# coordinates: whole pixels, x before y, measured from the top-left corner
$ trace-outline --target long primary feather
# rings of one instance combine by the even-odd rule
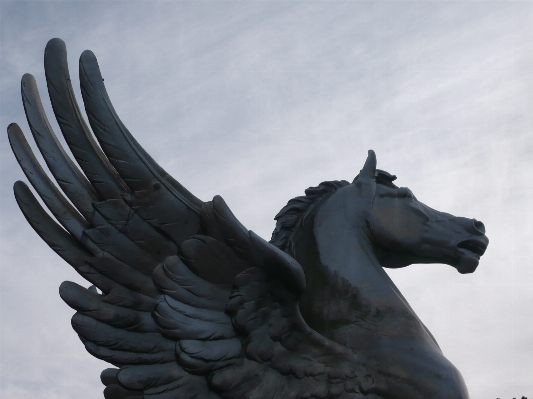
[[[145,152],[131,135],[117,115],[108,97],[98,65],[96,58],[92,52],[86,51],[80,56],[80,79],[85,106],[91,126],[103,150],[112,164],[126,183],[135,194],[130,203],[144,219],[165,232],[178,244],[192,235],[200,232],[199,216],[203,203],[175,181]]]
[[[83,174],[79,170],[65,152],[61,146],[47,119],[44,109],[41,102],[35,79],[31,74],[25,74],[22,79],[21,88],[24,107],[26,115],[31,131],[45,161],[54,177],[63,191],[84,217],[89,219],[94,211],[91,204],[99,200],[99,196]]]
[[[104,198],[109,199],[113,198],[117,199],[121,198],[122,194],[130,190],[120,177],[95,141],[82,115],[75,97],[71,82],[67,59],[67,52],[65,44],[61,39],[56,38],[49,41],[45,49],[44,64],[48,90],[53,110],[64,137],[79,165],[95,189]]]

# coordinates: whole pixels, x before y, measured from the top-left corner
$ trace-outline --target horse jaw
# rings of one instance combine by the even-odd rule
[[[437,211],[418,201],[407,188],[394,188],[378,185],[370,219],[370,236],[376,256],[383,267],[392,268],[399,268],[414,264],[422,264],[437,263],[450,265],[458,270],[462,274],[474,272],[478,266],[480,258],[486,250],[488,243],[483,223],[476,220],[462,217],[457,217],[447,213]],[[411,194],[407,197],[400,194],[406,192]]]

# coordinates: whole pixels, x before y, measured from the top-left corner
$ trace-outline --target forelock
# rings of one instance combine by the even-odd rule
[[[281,209],[279,213],[274,218],[277,222],[270,243],[284,251],[286,250],[292,235],[303,218],[313,206],[323,198],[341,188],[350,184],[348,181],[343,180],[339,181],[328,181],[320,183],[318,186],[309,188],[305,190],[305,196],[296,197],[288,201],[287,205]]]
[[[321,183],[315,187],[310,187],[305,190],[305,196],[296,197],[288,201],[287,205],[281,209],[279,213],[274,218],[277,222],[271,238],[270,243],[284,251],[286,251],[294,232],[308,211],[322,199],[331,194],[337,190],[350,184],[348,181],[344,180],[337,181],[326,181]],[[385,171],[377,169],[376,183],[385,185],[394,188],[398,188],[393,182],[397,177]]]

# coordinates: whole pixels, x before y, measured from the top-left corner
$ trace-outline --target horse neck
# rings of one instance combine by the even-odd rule
[[[434,342],[434,340],[380,264],[365,233],[364,226],[350,225],[349,205],[342,201],[335,201],[335,195],[310,213],[293,238],[292,254],[304,268],[307,281],[307,289],[300,302],[300,307],[303,317],[312,328],[334,340],[349,346],[351,341],[361,342],[361,336],[374,338],[384,337],[408,339],[421,339]]]

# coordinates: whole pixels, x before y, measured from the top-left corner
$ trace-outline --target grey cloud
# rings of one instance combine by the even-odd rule
[[[531,188],[533,84],[533,4],[526,2],[141,2],[4,2],[0,2],[0,120],[4,127],[15,121],[29,134],[19,96],[19,79],[25,71],[35,75],[46,100],[42,55],[47,40],[59,36],[67,42],[72,78],[77,86],[77,56],[88,47],[96,53],[111,97],[119,115],[149,153],[201,200],[220,193],[246,226],[268,239],[274,226],[273,216],[289,199],[324,180],[353,178],[362,166],[369,147],[377,151],[378,166],[398,175],[398,184],[410,187],[419,199],[437,209],[484,221],[491,244],[478,269],[473,275],[462,276],[447,265],[418,265],[388,272],[437,339],[446,355],[463,373],[473,399],[521,397],[533,395],[532,282],[533,192]],[[0,337],[0,393],[6,397],[74,398],[81,389],[86,398],[102,398],[99,373],[106,365],[87,354],[69,324],[72,312],[60,299],[56,289],[64,279],[86,284],[38,238],[25,221],[12,197],[12,183],[24,178],[2,134],[0,152],[1,192]]]

